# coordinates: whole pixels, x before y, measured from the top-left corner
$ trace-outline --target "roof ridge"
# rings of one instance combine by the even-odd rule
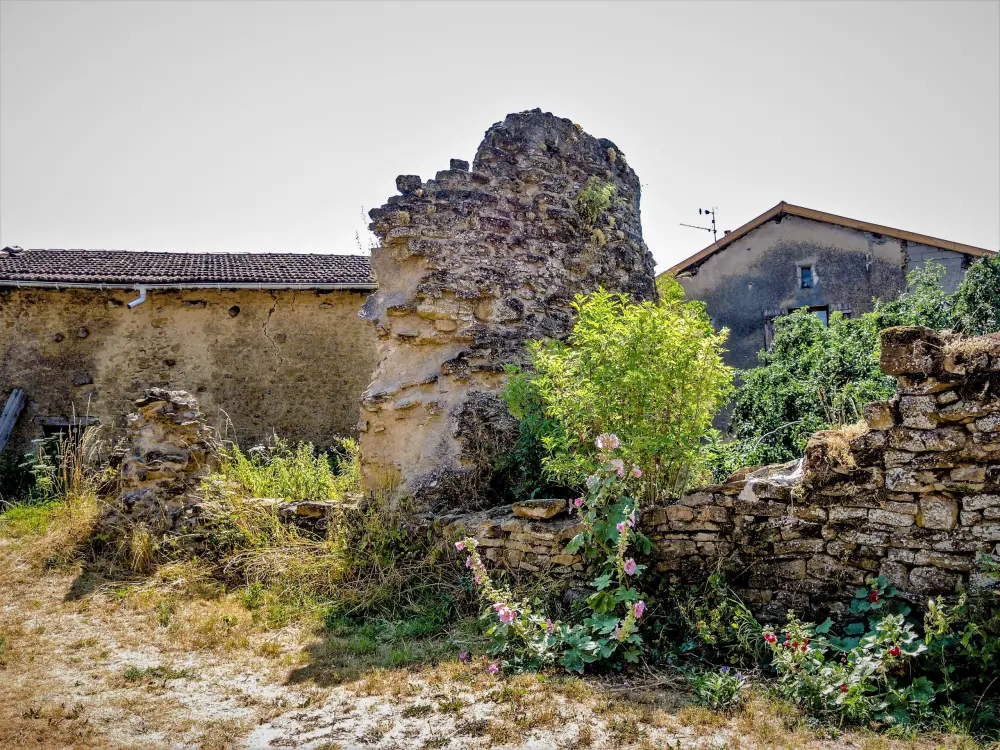
[[[882,235],[978,257],[983,255],[996,253],[996,251],[965,244],[864,221],[854,219],[789,203],[782,200],[776,205],[727,234],[707,247],[683,260],[663,272],[667,274],[679,273],[721,251],[733,242],[779,216],[790,215]]]

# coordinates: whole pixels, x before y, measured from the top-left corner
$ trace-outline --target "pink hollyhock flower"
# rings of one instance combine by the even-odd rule
[[[624,570],[627,575],[634,575],[636,571],[637,566],[635,561],[631,557],[625,561],[624,566]]]
[[[500,620],[506,624],[510,623],[517,617],[518,611],[505,607],[498,612]]]
[[[487,671],[491,674],[496,674],[500,671],[499,664],[494,663],[487,666]]]
[[[546,619],[546,629],[549,634],[555,633],[554,632],[554,624],[550,619]]]
[[[613,459],[609,464],[610,468],[617,473],[619,477],[624,477],[624,462],[620,459]]]
[[[506,608],[504,604],[499,602],[494,604],[493,603],[492,608],[496,611],[500,612],[499,611]]]
[[[466,560],[465,564],[467,568],[473,568],[473,560],[471,556],[468,556]]]
[[[616,527],[620,534],[621,533],[625,533],[627,526],[626,522],[622,521],[617,524]]]
[[[455,543],[455,546],[456,550],[460,551],[464,550],[466,546],[464,541],[460,541]]]
[[[480,585],[484,582],[485,578],[483,574],[478,571],[477,570],[474,576],[474,580],[476,584]]]
[[[621,630],[620,626],[616,626],[615,631],[614,629],[613,635],[616,640],[620,640],[621,636]]]
[[[469,659],[469,653],[464,651],[460,653],[458,658],[462,662],[467,662]]]
[[[583,505],[584,501],[582,497],[579,497],[574,500],[573,501],[574,506],[578,508],[579,508]]]
[[[646,609],[646,603],[642,600],[638,600],[633,606],[633,610],[636,620],[642,617]]]
[[[772,644],[776,643],[777,639],[776,635],[772,633],[768,633],[764,635],[764,640],[768,643]]]
[[[632,478],[640,478],[642,475],[642,471],[638,466],[633,464],[632,471]]]

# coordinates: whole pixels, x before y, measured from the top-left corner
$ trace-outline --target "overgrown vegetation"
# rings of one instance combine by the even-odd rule
[[[660,287],[660,303],[631,303],[627,296],[600,291],[574,301],[577,320],[567,341],[537,341],[531,347],[531,372],[512,372],[505,397],[515,417],[520,418],[524,439],[519,449],[523,454],[542,456],[538,472],[549,481],[577,489],[602,463],[592,436],[607,433],[617,434],[623,443],[621,459],[644,468],[643,497],[650,498],[662,493],[677,494],[697,479],[702,468],[701,445],[715,415],[730,393],[732,371],[722,363],[721,354],[726,332],[715,334],[701,302],[685,302],[679,283],[666,277]],[[542,450],[532,454],[532,446],[540,446]]]
[[[1000,331],[1000,258],[985,255],[972,264],[955,294],[948,295],[940,289],[944,268],[933,263],[915,270],[908,275],[907,290],[898,300],[876,302],[874,311],[849,319],[833,312],[828,327],[809,312],[799,311],[776,320],[772,349],[759,353],[760,367],[739,372],[741,383],[736,392],[729,426],[732,442],[715,442],[711,448],[714,477],[721,480],[740,467],[784,462],[801,456],[810,435],[817,431],[859,421],[864,404],[889,398],[894,392],[894,379],[884,376],[879,368],[880,330],[896,325],[919,325],[977,335]]]

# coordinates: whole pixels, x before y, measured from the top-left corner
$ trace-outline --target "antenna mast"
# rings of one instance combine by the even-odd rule
[[[713,235],[713,243],[717,241],[716,215],[717,207],[714,207],[710,209],[698,209],[699,215],[710,216],[711,218],[711,227],[706,227],[681,223],[681,226],[689,227],[711,232]]]

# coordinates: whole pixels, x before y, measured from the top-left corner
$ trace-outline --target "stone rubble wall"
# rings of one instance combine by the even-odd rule
[[[656,569],[680,582],[696,582],[719,564],[737,592],[758,616],[779,621],[790,608],[810,616],[843,612],[858,586],[871,576],[884,575],[903,597],[919,603],[931,596],[953,594],[960,588],[994,583],[989,575],[977,571],[977,555],[1000,551],[1000,334],[967,339],[922,328],[895,328],[882,332],[881,369],[898,378],[898,393],[891,401],[866,405],[864,424],[813,435],[802,462],[739,471],[722,484],[702,487],[666,505],[643,510],[639,526],[652,542]],[[582,560],[564,553],[565,544],[581,529],[574,517],[563,514],[549,520],[518,519],[508,507],[450,519],[445,528],[450,539],[464,531],[477,538],[488,559],[509,569],[584,581]]]
[[[139,410],[127,417],[127,450],[121,466],[122,489],[117,503],[110,508],[101,525],[112,527],[128,524],[143,524],[154,534],[180,530],[191,523],[198,514],[200,480],[211,470],[213,463],[213,430],[206,426],[196,398],[188,392],[151,388],[135,404]]]
[[[398,497],[410,496],[426,511],[468,510],[490,504],[485,490],[494,456],[509,449],[518,427],[497,394],[504,384],[504,365],[526,363],[526,345],[532,339],[565,337],[573,326],[570,304],[576,294],[604,289],[629,293],[636,300],[656,299],[653,259],[643,240],[639,213],[640,183],[615,143],[586,134],[569,120],[535,110],[511,115],[488,130],[472,164],[457,159],[426,183],[412,174],[397,177],[398,195],[370,213],[380,246],[373,250],[372,261],[379,288],[361,311],[378,332],[380,360],[362,402],[360,443],[363,473],[369,489],[394,486]],[[615,188],[610,206],[591,223],[578,211],[578,197],[592,177]]]
[[[764,616],[779,618],[790,608],[807,612],[840,611],[867,577],[885,575],[904,597],[920,602],[931,596],[954,594],[959,587],[989,583],[977,570],[978,553],[994,554],[1000,541],[1000,334],[967,339],[922,328],[890,328],[882,333],[881,366],[885,374],[897,376],[898,393],[891,401],[866,405],[864,425],[817,433],[808,444],[803,462],[739,472],[723,484],[699,488],[670,505],[645,512],[642,523],[654,544],[658,568],[689,580],[721,562],[747,603]]]

